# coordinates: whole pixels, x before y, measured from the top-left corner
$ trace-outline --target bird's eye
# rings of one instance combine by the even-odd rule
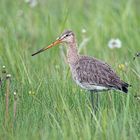
[[[66,34],[66,38],[67,37],[70,35]]]

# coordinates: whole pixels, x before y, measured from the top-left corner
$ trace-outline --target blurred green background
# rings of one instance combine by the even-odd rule
[[[34,3],[34,0],[25,1],[23,0],[0,0],[0,67],[2,71],[2,66],[6,66],[7,73],[11,73],[9,110],[9,118],[8,123],[4,126],[5,116],[5,103],[6,81],[2,82],[2,86],[0,92],[0,139],[5,140],[22,140],[32,139],[36,140],[57,139],[77,139],[84,140],[93,139],[106,140],[110,139],[115,140],[136,140],[140,139],[140,99],[133,96],[140,96],[140,59],[133,60],[135,53],[140,51],[140,0],[134,0],[61,0],[39,0]],[[99,94],[99,110],[92,120],[90,115],[91,111],[91,107],[88,93],[76,86],[71,77],[68,65],[64,61],[66,48],[61,45],[34,57],[31,56],[35,51],[49,44],[57,38],[65,29],[71,29],[76,35],[79,46],[85,39],[89,39],[81,51],[81,54],[93,56],[105,61],[110,64],[123,79],[132,85],[132,87],[127,95],[115,91]],[[111,38],[119,38],[123,46],[119,49],[110,49],[107,44]],[[13,117],[13,112],[14,94],[15,90],[18,98],[17,105],[16,117]],[[3,76],[1,72],[1,77]]]

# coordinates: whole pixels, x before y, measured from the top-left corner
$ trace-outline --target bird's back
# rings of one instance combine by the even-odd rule
[[[126,93],[128,92],[128,87],[129,85],[121,80],[117,75],[111,68],[108,64],[97,59],[92,57],[84,56],[80,56],[78,61],[75,63],[73,67],[71,67],[73,78],[76,82],[79,85],[83,88],[87,89],[88,90],[102,91],[103,90],[115,89],[120,90]]]

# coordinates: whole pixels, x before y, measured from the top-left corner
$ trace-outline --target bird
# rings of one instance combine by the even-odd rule
[[[51,48],[61,43],[65,43],[67,47],[67,61],[69,65],[70,69],[73,79],[76,83],[78,85],[82,88],[86,90],[90,91],[91,95],[91,104],[94,112],[95,110],[95,113],[98,108],[98,93],[103,91],[114,90],[120,91],[124,93],[128,93],[128,88],[130,85],[122,80],[120,78],[116,73],[111,67],[110,65],[96,58],[90,56],[80,55],[78,52],[78,47],[75,33],[74,32],[70,30],[66,30],[52,43],[49,46],[45,47],[34,53],[31,55],[33,56]],[[94,93],[97,93],[96,100],[97,103],[95,107],[95,104]]]

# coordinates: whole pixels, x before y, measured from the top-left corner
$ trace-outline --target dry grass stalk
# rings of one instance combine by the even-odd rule
[[[17,106],[17,95],[15,91],[14,94],[14,103],[13,112],[14,122],[16,118]]]
[[[9,102],[10,88],[10,83],[11,75],[9,74],[7,74],[6,79],[6,93],[4,94],[6,94],[5,98],[6,104],[5,117],[5,124],[7,124],[9,117]]]
[[[2,84],[5,79],[6,75],[6,67],[4,65],[2,68],[2,77],[0,77],[0,86],[2,89]]]

